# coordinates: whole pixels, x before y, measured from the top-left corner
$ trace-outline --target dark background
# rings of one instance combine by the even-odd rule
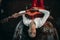
[[[2,19],[12,15],[13,14],[22,10],[26,10],[26,6],[27,8],[27,9],[31,6],[32,0],[1,0],[0,5],[1,12],[0,15],[0,19]],[[45,8],[51,12],[51,16],[53,16],[55,21],[55,25],[57,26],[55,26],[58,32],[58,33],[60,37],[60,1],[58,0],[44,0]],[[21,17],[19,17],[15,19],[12,19],[8,22],[1,24],[0,25],[1,25],[0,28],[0,40],[12,40],[15,28],[17,24],[21,19]]]

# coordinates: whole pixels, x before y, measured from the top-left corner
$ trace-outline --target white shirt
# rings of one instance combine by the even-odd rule
[[[42,18],[35,18],[34,21],[36,25],[36,28],[38,28],[42,27],[48,18],[50,14],[50,12],[46,10],[40,9],[39,8],[39,12],[40,12],[44,13],[44,17]],[[23,15],[22,14],[23,19],[23,21],[24,25],[29,26],[29,24],[30,24],[32,20],[25,17],[25,14],[23,14],[24,13],[27,13],[24,11],[20,11],[19,14],[21,14],[22,13]]]

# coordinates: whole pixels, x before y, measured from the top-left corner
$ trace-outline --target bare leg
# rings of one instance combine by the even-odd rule
[[[36,26],[33,20],[30,24],[29,28],[28,33],[30,37],[35,37],[36,35]]]

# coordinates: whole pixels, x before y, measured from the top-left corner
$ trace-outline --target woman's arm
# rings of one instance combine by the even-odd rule
[[[4,23],[9,21],[11,19],[18,18],[18,17],[23,15],[25,12],[26,11],[21,11],[17,13],[12,14],[14,15],[9,16],[6,18],[0,20],[0,23]]]
[[[50,12],[46,10],[42,9],[39,9],[39,12],[42,12],[44,15],[42,19],[40,21],[42,27],[50,15]]]
[[[15,13],[11,16],[9,17],[14,18],[18,18],[18,17],[23,15],[24,13],[25,15],[25,11],[21,11],[17,13]]]

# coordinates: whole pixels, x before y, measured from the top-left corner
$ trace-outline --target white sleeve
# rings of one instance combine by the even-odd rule
[[[20,14],[24,14],[26,11],[25,10],[23,11],[17,12]]]
[[[44,15],[42,19],[40,20],[41,24],[42,27],[48,18],[50,14],[50,12],[46,10],[40,9],[42,10],[39,10],[40,13],[41,11]]]

